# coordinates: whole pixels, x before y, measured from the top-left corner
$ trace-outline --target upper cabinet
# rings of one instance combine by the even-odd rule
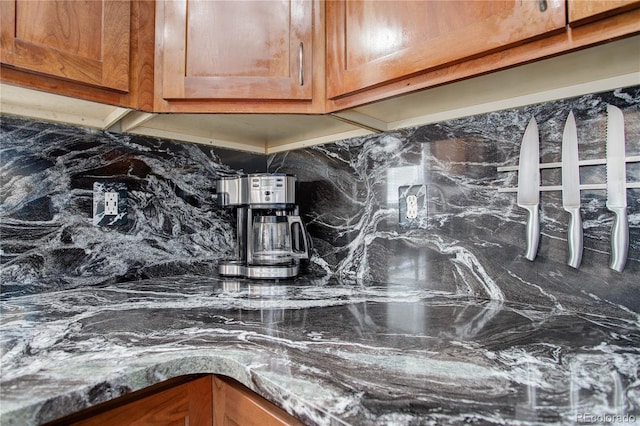
[[[573,25],[590,21],[608,15],[631,9],[640,5],[640,0],[568,0],[568,16],[569,24]]]
[[[152,108],[153,21],[154,3],[149,1],[133,1],[95,0],[88,1],[66,0],[1,0],[0,4],[2,81],[80,98],[141,109]]]
[[[380,1],[342,0],[327,2],[327,36],[328,44],[327,95],[330,99],[402,78],[431,69],[458,62],[484,54],[497,51],[556,30],[563,29],[565,25],[565,1],[517,1],[479,0],[457,1]]]
[[[52,1],[48,0],[30,1],[1,1],[2,31],[1,29],[2,62],[18,68],[97,86],[127,92],[129,88],[129,68],[130,24],[131,6],[129,2],[121,1],[82,1],[65,0]]]
[[[575,86],[575,90],[590,90],[594,81],[614,82],[622,73],[633,76],[638,68],[623,60],[613,42],[640,34],[640,0],[241,0],[0,0],[1,24],[0,82],[8,85],[30,88],[95,102],[113,107],[95,114],[85,114],[85,105],[62,105],[56,100],[43,101],[37,92],[32,98],[7,89],[1,98],[4,112],[63,120],[58,110],[85,126],[91,119],[98,127],[261,152],[316,144],[376,131],[386,131],[451,108],[464,111],[487,99],[517,99],[534,92],[551,96],[547,88]],[[602,44],[592,65],[585,59],[589,73],[577,80],[575,68],[568,59],[556,73],[541,73],[536,61],[547,61]],[[485,85],[483,78],[513,69],[511,84]],[[458,96],[443,106],[443,87],[467,87],[468,96]]]
[[[157,6],[156,53],[156,89],[159,109],[165,110],[180,109],[184,110],[208,108],[205,102],[213,109],[230,101],[241,102],[240,108],[252,108],[265,101],[304,102],[309,104],[314,96],[313,85],[322,85],[314,75],[314,67],[323,66],[324,51],[314,56],[314,48],[318,37],[314,37],[314,28],[321,27],[318,16],[319,2],[307,0],[228,1],[193,0],[160,1]],[[282,103],[270,103],[276,111]],[[298,104],[304,113],[305,104]],[[191,103],[179,102],[190,99]]]

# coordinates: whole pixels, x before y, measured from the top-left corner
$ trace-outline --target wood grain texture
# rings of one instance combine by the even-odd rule
[[[121,76],[128,74],[129,92],[97,86],[95,80],[85,82],[64,76],[56,76],[15,66],[16,52],[28,47],[22,39],[16,44],[15,33],[16,0],[2,0],[0,4],[0,60],[0,79],[4,82],[59,94],[147,111],[170,112],[194,112],[217,113],[223,112],[286,113],[319,113],[336,111],[502,69],[587,47],[640,32],[640,0],[583,1],[569,0],[569,14],[573,3],[588,3],[593,17],[584,18],[571,28],[483,53],[461,60],[425,69],[329,99],[325,90],[325,71],[324,60],[333,61],[339,39],[330,37],[324,40],[325,2],[313,1],[313,37],[311,73],[312,99],[205,98],[199,91],[197,83],[194,87],[195,98],[169,100],[162,98],[164,75],[161,65],[164,61],[162,32],[155,33],[154,20],[156,12],[161,17],[163,6],[156,9],[154,0],[130,1],[130,71],[116,73]],[[378,66],[378,62],[388,61],[393,56],[380,53],[372,56],[370,51],[369,56],[357,55],[350,60],[352,64],[360,64],[357,68],[363,70],[368,68],[367,63],[373,64],[365,76],[377,75],[384,66]],[[430,38],[442,33],[443,28],[456,28],[455,15],[451,8],[440,25],[427,30],[423,29]],[[100,66],[89,58],[80,71],[79,79],[93,78]],[[333,0],[326,3],[326,9],[330,12],[343,3]],[[59,55],[53,61],[74,64],[74,59]],[[331,84],[339,84],[334,71],[326,79]],[[608,6],[610,10],[594,9],[597,3]],[[469,22],[470,16],[463,12],[461,22]],[[249,92],[256,90],[246,75]],[[488,12],[484,9],[477,15],[486,17]],[[403,39],[404,50],[411,49]],[[410,30],[406,30],[410,38],[415,36]],[[67,72],[72,65],[65,65]],[[46,52],[40,55],[46,60]],[[37,57],[40,53],[27,55]],[[378,14],[375,19],[384,19]],[[393,69],[393,63],[387,67]]]
[[[303,425],[303,423],[234,380],[220,376],[216,376],[213,381],[214,426],[230,426],[234,425],[251,426],[266,426]]]
[[[103,2],[85,2],[79,7],[74,3],[67,1],[18,1],[16,7],[15,37],[23,42],[57,50],[81,57],[97,60],[101,59],[103,24],[102,20]]]
[[[574,28],[569,27],[564,31],[548,35],[528,42],[445,66],[439,67],[372,87],[347,95],[327,100],[326,112],[339,111],[404,94],[461,80],[574,51],[610,41],[631,36],[640,33],[640,9],[634,9],[622,14],[618,14],[591,22]]]
[[[128,77],[129,90],[125,92],[59,76],[55,76],[13,66],[14,47],[14,41],[4,36],[4,32],[8,27],[6,22],[14,22],[9,18],[15,7],[15,1],[0,1],[1,20],[3,33],[2,42],[2,63],[0,71],[0,80],[15,85],[97,102],[149,111],[153,108],[154,81],[153,77],[154,57],[154,24],[155,4],[153,0],[130,1],[131,12],[130,25],[130,47],[126,47],[130,54],[130,70],[126,71],[120,69],[119,78]]]
[[[70,425],[79,426],[126,425],[137,426],[147,425],[179,426],[202,426],[221,425],[264,426],[303,425],[303,423],[233,379],[222,376],[206,375],[201,377],[178,377],[132,394],[124,396],[50,423],[48,426]]]
[[[290,49],[288,44],[290,28],[291,4],[286,1],[252,2],[246,1],[232,3],[228,2],[190,1],[188,15],[189,29],[186,46],[187,76],[219,76],[288,77],[290,73],[290,55],[286,54]]]
[[[183,65],[175,65],[175,61],[185,62],[186,57],[168,59],[172,54],[167,47],[163,31],[156,31],[154,110],[160,112],[238,113],[289,113],[312,114],[323,113],[325,105],[325,8],[323,0],[306,1],[305,8],[311,6],[311,25],[300,26],[302,33],[297,36],[301,37],[310,31],[311,46],[304,45],[304,59],[305,90],[311,90],[310,95],[300,98],[288,97],[277,94],[277,99],[257,98],[256,94],[266,82],[255,76],[235,76],[236,82],[230,82],[228,90],[241,91],[230,97],[221,97],[224,93],[216,90],[226,77],[207,76],[191,77],[187,85],[194,97],[180,97],[182,88],[177,89],[165,81],[173,81],[173,77],[167,77],[163,64],[182,69]],[[156,10],[156,22],[165,22],[166,8],[159,4]],[[281,81],[269,89],[273,92],[284,87],[285,83]],[[173,98],[166,98],[165,90],[174,91],[180,96]],[[297,76],[298,61],[296,59],[290,72]],[[213,84],[208,89],[202,87],[206,84],[199,84],[205,79],[210,79],[207,83]],[[187,81],[185,66],[184,68],[183,81]],[[283,81],[284,77],[275,77],[271,80],[278,78]],[[237,97],[244,93],[247,97]],[[292,45],[297,49],[294,41]]]
[[[125,92],[129,90],[129,56],[131,4],[127,1],[92,1],[86,2],[67,0],[46,1],[16,0],[2,2],[2,62],[20,69]]]
[[[298,77],[299,67],[303,66],[304,74],[310,77],[312,73],[313,29],[313,2],[301,0],[283,0],[243,2],[182,0],[162,3],[163,12],[157,19],[162,40],[158,45],[162,52],[162,98],[167,99],[219,99],[310,100],[312,96],[312,86],[311,77],[301,84]],[[302,42],[303,48],[302,64],[299,58],[299,47]]]
[[[640,7],[640,0],[567,0],[568,16],[570,25],[575,25],[583,23],[609,15],[616,13],[620,13],[635,8]]]
[[[407,2],[401,1],[379,2],[368,2],[360,0],[345,0],[327,2],[327,36],[328,40],[327,61],[327,94],[330,99],[439,67],[465,60],[502,49],[563,28],[565,24],[565,9],[563,3],[551,2],[546,11],[541,12],[537,1],[455,1],[451,2],[433,1]]]
[[[84,426],[122,425],[140,426],[145,425],[182,426],[211,426],[213,421],[212,402],[212,376],[205,377],[165,390],[142,399],[85,419],[72,423],[73,425]]]

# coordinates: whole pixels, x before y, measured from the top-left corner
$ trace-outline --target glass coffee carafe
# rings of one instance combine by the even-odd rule
[[[258,215],[253,218],[252,232],[253,248],[253,264],[268,265],[281,265],[290,264],[293,260],[304,256],[308,256],[306,246],[306,238],[300,217],[288,215],[268,215],[262,216]]]

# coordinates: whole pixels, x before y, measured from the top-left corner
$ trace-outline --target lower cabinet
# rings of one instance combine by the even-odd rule
[[[284,411],[234,380],[216,375],[213,379],[213,417],[215,426],[231,426],[235,425],[246,426],[268,426],[291,425],[302,425],[304,424]]]
[[[141,426],[145,425],[190,426],[239,426],[302,425],[302,423],[281,409],[233,379],[221,376],[206,375],[177,378],[124,396],[87,409],[47,424],[48,426],[61,425],[101,426],[106,425],[130,425]]]
[[[112,408],[107,405],[105,407],[95,406],[94,410],[107,409],[99,413],[86,412],[87,418],[73,419],[67,424],[87,426],[118,425],[171,425],[212,426],[212,376],[205,376],[187,382],[178,384],[166,389],[156,391],[148,395],[144,394],[145,390],[141,391],[141,398],[132,401],[128,399],[137,395],[123,396],[123,404]],[[110,405],[119,402],[115,400],[105,403]]]

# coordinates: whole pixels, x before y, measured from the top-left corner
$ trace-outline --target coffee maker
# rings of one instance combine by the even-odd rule
[[[296,177],[292,175],[272,173],[257,173],[247,175],[217,179],[216,184],[218,206],[236,208],[237,223],[236,228],[237,235],[236,258],[232,260],[222,260],[219,264],[218,271],[221,276],[245,277],[256,279],[281,279],[292,278],[298,275],[301,260],[309,260],[310,240],[305,227],[299,215],[299,209],[295,202]]]

